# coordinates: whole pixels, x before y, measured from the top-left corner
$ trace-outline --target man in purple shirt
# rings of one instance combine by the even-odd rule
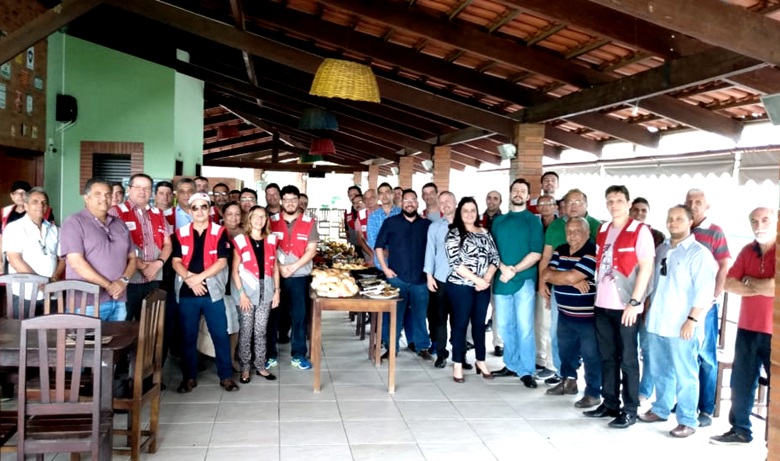
[[[67,218],[61,228],[61,256],[66,257],[66,279],[83,280],[100,286],[99,305],[99,315],[102,320],[124,321],[126,317],[126,290],[129,278],[136,271],[136,257],[128,229],[121,220],[108,215],[108,211],[111,205],[111,186],[106,180],[94,178],[87,181],[84,191],[85,209]],[[85,314],[93,317],[95,306],[87,306]]]

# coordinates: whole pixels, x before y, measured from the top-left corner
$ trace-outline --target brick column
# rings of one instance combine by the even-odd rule
[[[379,165],[375,165],[371,164],[373,165],[369,165],[368,178],[368,189],[372,189],[376,190],[378,186]]]
[[[412,178],[414,171],[413,166],[414,162],[414,158],[410,156],[405,156],[400,158],[399,165],[399,175],[398,173],[399,181],[399,186],[404,189],[412,188]]]
[[[524,178],[533,186],[529,194],[533,197],[540,193],[539,179],[542,173],[542,161],[544,150],[544,136],[545,126],[542,124],[516,124],[514,130],[514,138],[517,149],[517,154],[515,158],[511,160],[510,167],[510,182],[517,178]]]
[[[433,181],[437,186],[439,191],[444,191],[449,190],[451,163],[451,150],[450,146],[437,146],[434,148],[433,163]]]

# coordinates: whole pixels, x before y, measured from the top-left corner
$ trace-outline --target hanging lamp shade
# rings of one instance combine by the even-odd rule
[[[314,138],[312,142],[309,153],[311,155],[332,155],[336,153],[335,146],[333,140],[328,138]]]
[[[299,164],[312,164],[319,161],[323,161],[323,157],[320,155],[318,155],[302,154],[300,158],[299,159]]]
[[[325,109],[315,107],[304,109],[300,118],[298,128],[305,130],[338,130],[338,123],[335,115],[331,112]]]
[[[379,103],[380,99],[379,89],[374,74],[369,66],[350,61],[335,59],[325,59],[319,67],[315,75],[310,91],[310,95],[332,98],[338,98]]]

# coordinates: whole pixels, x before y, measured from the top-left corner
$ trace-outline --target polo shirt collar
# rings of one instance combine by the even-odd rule
[[[708,217],[705,217],[703,221],[697,226],[694,226],[694,230],[696,228],[698,228],[704,229],[710,227],[711,223]]]

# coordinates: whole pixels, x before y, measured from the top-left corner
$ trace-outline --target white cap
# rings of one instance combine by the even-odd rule
[[[188,203],[191,205],[196,201],[204,201],[210,205],[211,201],[207,193],[199,192],[198,193],[194,193],[190,198]]]

